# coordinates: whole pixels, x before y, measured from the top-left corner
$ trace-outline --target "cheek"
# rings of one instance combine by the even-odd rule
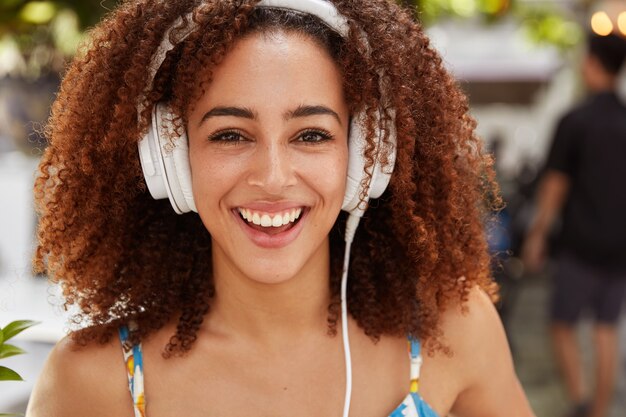
[[[197,156],[190,159],[192,178],[192,190],[196,204],[202,206],[212,202],[217,202],[216,198],[211,198],[212,196],[216,197],[227,190],[237,172],[237,170],[227,165],[222,161],[215,161],[210,158]]]
[[[339,197],[341,202],[343,201],[343,197],[345,193],[346,184],[347,168],[347,154],[345,157],[338,160],[333,164],[333,170],[329,177],[329,181]]]
[[[341,148],[341,150],[335,154],[335,157],[331,164],[329,171],[330,171],[329,180],[332,181],[332,185],[338,192],[341,202],[343,201],[343,197],[345,193],[347,172],[348,170],[348,151],[347,146]]]
[[[312,184],[318,191],[329,203],[332,201],[332,205],[337,205],[341,206],[345,192],[347,169],[347,151],[345,152],[337,152],[327,155],[322,158],[307,162],[306,180]]]

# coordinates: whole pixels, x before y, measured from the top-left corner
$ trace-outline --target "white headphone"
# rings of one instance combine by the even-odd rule
[[[396,158],[396,144],[395,111],[388,109],[391,121],[383,117],[384,109],[379,107],[377,121],[375,159],[369,183],[364,152],[367,142],[363,123],[366,119],[366,111],[352,115],[349,136],[349,158],[345,192],[342,209],[350,214],[347,221],[345,235],[346,246],[341,284],[342,337],[345,357],[346,387],[343,416],[348,417],[352,390],[352,370],[347,317],[347,282],[351,243],[360,219],[365,211],[369,198],[378,198],[383,194],[389,182]],[[164,103],[159,103],[153,108],[151,122],[147,133],[138,143],[141,165],[150,194],[156,199],[168,198],[177,214],[197,210],[193,197],[187,135],[177,133],[173,123],[175,116]],[[256,7],[280,8],[316,16],[345,39],[349,33],[349,27],[346,18],[337,11],[333,4],[324,0],[261,0]],[[184,31],[179,30],[184,20],[180,17],[166,32],[163,40],[152,59],[149,69],[150,81],[147,90],[151,89],[154,76],[170,51],[198,27],[189,14],[186,19],[188,26]],[[391,147],[387,162],[387,170],[383,171],[381,159],[385,135]],[[381,70],[379,86],[383,105],[388,104],[388,93],[384,85],[385,77]],[[170,38],[175,32],[178,36],[174,44]],[[369,47],[365,34],[361,34],[361,39]]]
[[[158,103],[153,109],[151,123],[147,133],[139,142],[139,155],[144,176],[150,193],[154,199],[168,198],[176,213],[181,214],[191,211],[197,211],[192,192],[187,133],[177,134],[172,123],[175,116],[164,103]],[[352,116],[349,137],[349,156],[345,195],[341,209],[359,217],[363,215],[369,198],[379,198],[388,185],[395,161],[396,134],[394,120],[384,123],[382,128],[376,131],[376,157],[368,187],[363,185],[368,184],[365,166],[364,150],[367,143],[365,132],[362,125],[366,118],[365,111]],[[347,37],[349,30],[346,18],[329,2],[322,0],[261,0],[256,7],[262,7],[286,9],[314,15],[343,37]],[[182,25],[183,19],[179,18],[166,33],[162,42],[152,59],[150,67],[151,81],[165,59],[167,53],[198,27],[188,15],[188,27],[181,33],[177,29],[178,38],[175,44],[170,43],[170,33]],[[381,151],[386,129],[388,133],[388,140],[392,147],[388,160],[388,168],[384,171],[378,155]]]

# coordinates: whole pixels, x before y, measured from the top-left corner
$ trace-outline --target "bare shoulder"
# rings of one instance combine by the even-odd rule
[[[133,415],[123,356],[119,341],[113,340],[104,345],[94,343],[86,346],[79,346],[67,336],[55,346],[49,356],[34,389],[28,406],[27,417],[75,417],[88,415],[92,417],[118,415]]]
[[[454,392],[449,393],[451,398],[448,405],[454,415],[460,417],[485,417],[506,415],[524,417],[533,416],[515,372],[506,335],[498,314],[489,296],[481,288],[475,287],[470,292],[466,302],[448,307],[442,314],[441,327],[443,334],[443,341],[452,351],[452,356],[438,354],[433,357],[434,368],[439,370],[453,382]]]
[[[509,351],[505,333],[499,316],[491,299],[480,287],[475,287],[470,290],[467,300],[461,304],[451,305],[442,313],[441,324],[445,342],[449,344],[454,351],[454,355],[458,355],[462,358],[477,358],[486,356],[477,354],[488,349],[508,354]]]

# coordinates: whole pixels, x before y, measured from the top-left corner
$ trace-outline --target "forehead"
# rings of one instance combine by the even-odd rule
[[[209,77],[210,81],[199,99],[199,103],[213,103],[232,100],[249,101],[248,105],[266,105],[282,103],[285,99],[298,97],[302,100],[311,101],[328,101],[335,102],[344,100],[342,75],[337,65],[329,54],[318,42],[306,35],[279,30],[270,32],[254,33],[246,36],[236,42],[220,63],[206,74],[199,74],[200,78]]]

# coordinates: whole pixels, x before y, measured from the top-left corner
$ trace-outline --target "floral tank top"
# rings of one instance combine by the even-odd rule
[[[129,332],[128,328],[124,326],[119,329],[119,334],[126,364],[130,393],[134,406],[134,417],[147,417],[146,412],[146,400],[144,388],[143,358],[141,344],[131,345],[129,342]],[[419,385],[419,378],[422,361],[419,341],[409,337],[408,344],[408,348],[411,362],[410,371],[410,383],[409,392],[405,398],[388,417],[439,417],[436,413],[422,398],[418,393]]]

